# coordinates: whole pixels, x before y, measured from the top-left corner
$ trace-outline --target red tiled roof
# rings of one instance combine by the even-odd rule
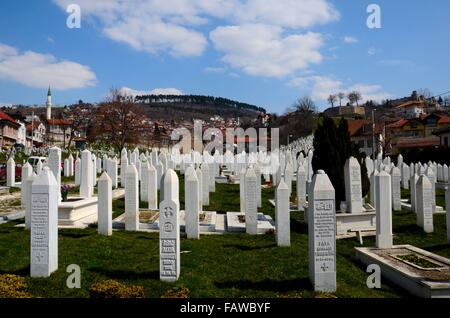
[[[33,129],[37,129],[41,123],[38,121],[34,121],[33,123],[27,124],[26,129],[27,131],[31,131],[32,130],[32,126],[33,124]]]
[[[422,107],[424,106],[424,102],[422,101],[410,101],[403,103],[396,107],[397,108],[404,108],[415,107],[417,106]]]
[[[398,121],[388,125],[387,128],[401,128],[406,125],[409,121],[406,119],[401,119]]]
[[[9,121],[13,123],[18,124],[14,119],[7,114],[1,111],[0,112],[0,120],[4,120]]]
[[[347,121],[348,125],[348,130],[351,137],[355,135],[363,126],[371,123],[370,121],[366,120],[349,120]]]
[[[450,116],[441,116],[438,122],[438,124],[450,124]]]
[[[49,125],[71,125],[71,122],[67,120],[59,119],[49,119],[51,120],[46,120]]]
[[[405,148],[426,147],[432,147],[439,146],[440,144],[440,139],[439,137],[435,137],[417,138],[418,137],[409,138],[403,137],[405,138],[399,138],[397,142],[397,148]]]

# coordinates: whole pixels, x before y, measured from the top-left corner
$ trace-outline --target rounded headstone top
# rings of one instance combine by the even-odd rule
[[[324,170],[318,170],[317,173],[318,174],[322,175],[326,174]]]

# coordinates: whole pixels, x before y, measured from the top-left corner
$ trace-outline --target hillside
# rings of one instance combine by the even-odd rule
[[[223,98],[217,97],[194,95],[173,96],[169,95],[162,95],[158,96],[152,95],[146,96],[135,96],[134,102],[142,106],[145,112],[150,118],[167,119],[175,119],[180,121],[196,119],[208,119],[213,116],[218,115],[224,118],[255,118],[261,112],[265,113],[267,111],[264,108]]]

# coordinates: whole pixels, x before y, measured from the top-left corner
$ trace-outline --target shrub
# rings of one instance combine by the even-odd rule
[[[184,287],[175,287],[177,288],[170,289],[165,292],[161,297],[162,298],[190,298],[190,295],[191,293],[189,289]]]
[[[144,298],[144,290],[142,286],[130,286],[128,287],[116,281],[112,280],[105,280],[107,281],[102,281],[95,284],[91,286],[90,291],[90,297],[93,298]]]
[[[26,283],[25,278],[19,276],[8,274],[0,275],[0,298],[29,298],[32,296],[24,290],[28,287]]]

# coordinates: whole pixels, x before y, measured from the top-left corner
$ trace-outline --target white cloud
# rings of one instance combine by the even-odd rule
[[[217,74],[224,73],[228,70],[227,69],[226,67],[206,67],[204,70],[205,73],[213,73]]]
[[[38,53],[31,51],[20,53],[17,49],[0,43],[0,79],[17,82],[27,86],[39,88],[45,88],[50,85],[55,89],[62,90],[83,88],[89,86],[95,86],[96,82],[96,75],[88,66],[82,65],[71,61],[58,59],[52,55]]]
[[[183,92],[175,88],[158,88],[153,90],[149,93],[152,95],[183,95]]]
[[[316,75],[314,76],[293,78],[287,85],[291,87],[300,88],[303,90],[310,90],[313,100],[326,101],[330,94],[336,94],[340,92],[347,94],[352,91],[357,91],[362,94],[363,102],[370,100],[379,101],[393,97],[393,95],[383,91],[381,85],[367,84],[358,84],[347,86],[345,86],[343,82],[330,76],[322,76]]]
[[[201,56],[208,44],[203,30],[199,30],[199,26],[220,25],[216,31],[221,31],[220,26],[227,25],[237,25],[243,27],[250,24],[259,25],[263,24],[281,28],[279,32],[283,33],[287,28],[292,34],[283,38],[279,35],[277,41],[284,47],[291,48],[287,42],[296,41],[295,37],[304,35],[294,35],[292,31],[324,24],[339,20],[340,14],[328,0],[149,0],[145,1],[137,0],[78,0],[83,16],[87,16],[98,22],[103,34],[112,40],[127,44],[134,49],[154,54],[164,52],[178,57],[185,56]],[[53,0],[64,11],[73,0]],[[253,69],[250,64],[246,69]],[[279,61],[272,64],[280,64]]]
[[[237,6],[234,19],[240,24],[255,23],[259,23],[270,24],[290,28],[306,28],[339,20],[340,16],[339,12],[326,0],[249,0],[242,1],[241,5]]]
[[[137,17],[133,17],[121,22],[113,25],[104,29],[104,33],[111,39],[128,44],[133,48],[140,51],[144,51],[155,54],[161,51],[166,51],[173,56],[198,56],[202,54],[206,46],[207,42],[206,38],[201,33],[187,29],[178,25],[164,22],[157,17],[150,17],[144,20]]]
[[[177,89],[173,88],[157,88],[150,91],[147,91],[137,90],[127,87],[123,87],[119,89],[119,93],[124,96],[131,96],[136,97],[134,96],[151,95],[183,95],[183,92]]]
[[[262,24],[247,24],[249,25],[219,27],[210,33],[210,37],[216,49],[224,53],[222,61],[226,63],[232,67],[241,69],[246,73],[252,75],[272,77],[278,77],[280,78],[293,73],[300,69],[305,69],[311,64],[316,64],[322,62],[322,56],[318,50],[323,44],[323,38],[321,34],[309,32],[305,34],[284,35],[281,27],[273,26]]]
[[[377,52],[377,49],[373,47],[372,47],[368,49],[368,53],[370,56],[374,56]]]
[[[344,43],[349,44],[353,44],[358,43],[358,39],[354,37],[350,36],[345,36],[343,40],[344,40]]]

